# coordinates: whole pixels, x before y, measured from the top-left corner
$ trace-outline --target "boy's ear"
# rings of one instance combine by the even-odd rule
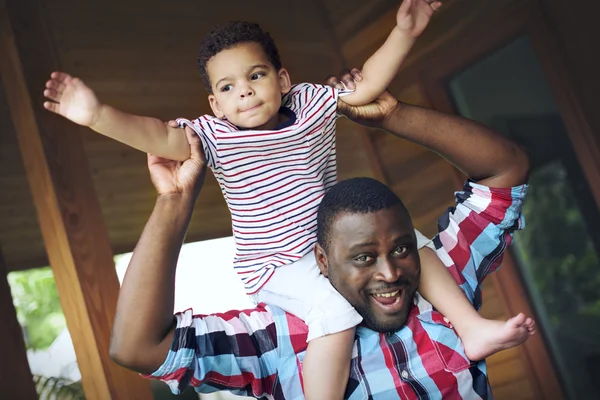
[[[287,94],[291,89],[291,82],[290,77],[288,72],[285,68],[281,68],[278,72],[278,78],[282,94]]]
[[[320,271],[323,276],[328,277],[328,265],[327,256],[324,250],[320,244],[316,242],[314,249],[314,254],[316,262]]]
[[[225,116],[219,105],[217,100],[215,96],[211,94],[211,95],[208,96],[209,103],[212,110],[215,116],[220,119],[224,119]]]

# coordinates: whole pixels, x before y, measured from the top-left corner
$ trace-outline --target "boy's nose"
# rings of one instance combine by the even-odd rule
[[[245,86],[240,87],[240,96],[243,97],[251,96],[255,93],[254,92],[251,87],[252,86],[247,85],[243,85]]]

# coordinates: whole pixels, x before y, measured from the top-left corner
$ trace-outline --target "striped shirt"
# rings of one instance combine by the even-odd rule
[[[296,261],[311,250],[316,240],[316,216],[318,205],[326,190],[336,182],[335,122],[337,118],[337,98],[340,91],[327,86],[312,84],[297,84],[282,99],[282,111],[290,119],[275,130],[241,130],[229,122],[206,115],[193,121],[178,119],[180,126],[189,125],[201,137],[207,162],[218,182],[231,214],[232,229],[236,247],[234,266],[242,281],[248,294],[256,293],[268,280],[276,268]]]
[[[163,365],[149,377],[165,381],[176,394],[189,384],[202,393],[226,390],[242,395],[272,399],[303,399],[302,382],[302,365],[306,349],[307,327],[300,319],[273,306],[260,305],[254,309],[207,316],[193,315],[192,309],[176,315],[177,325],[171,349]],[[390,334],[379,333],[362,326],[357,327],[352,356],[351,369],[345,398],[354,400],[371,399],[488,399],[492,397],[488,381],[485,361],[471,363],[466,357],[460,340],[450,323],[417,293],[405,325],[397,332]],[[481,305],[481,285],[485,277],[498,268],[514,231],[525,227],[521,209],[527,186],[499,189],[467,182],[462,191],[456,193],[457,204],[446,211],[438,220],[438,233],[434,239],[437,254],[474,306],[478,310]]]

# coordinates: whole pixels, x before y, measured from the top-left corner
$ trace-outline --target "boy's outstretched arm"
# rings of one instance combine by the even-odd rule
[[[45,108],[78,124],[89,127],[97,132],[142,151],[170,159],[184,161],[190,157],[190,149],[187,140],[181,129],[169,127],[159,120],[154,118],[131,115],[120,111],[110,106],[100,103],[95,94],[84,82],[65,73],[59,72],[52,72],[50,81],[47,81],[44,96],[51,100],[43,103]]]
[[[434,12],[442,6],[441,1],[427,0],[403,0],[397,14],[396,25],[384,44],[366,61],[362,69],[364,79],[357,83],[355,93],[343,96],[340,100],[351,105],[363,105],[372,102],[387,88],[397,73],[401,65],[417,38],[427,26]]]

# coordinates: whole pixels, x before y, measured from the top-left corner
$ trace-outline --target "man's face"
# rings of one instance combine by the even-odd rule
[[[390,208],[370,213],[343,213],[338,215],[331,227],[328,255],[318,244],[315,249],[315,254],[322,273],[327,276],[332,284],[364,318],[364,324],[375,331],[384,332],[397,331],[405,324],[420,277],[420,264],[413,227],[409,215],[399,204]]]
[[[239,44],[232,48],[220,52],[211,58],[206,65],[213,92],[209,97],[209,101],[214,114],[219,118],[225,118],[234,124],[242,128],[265,129],[274,129],[279,121],[279,109],[281,105],[281,96],[290,91],[290,80],[286,69],[275,70],[261,46],[257,43],[250,42]]]

